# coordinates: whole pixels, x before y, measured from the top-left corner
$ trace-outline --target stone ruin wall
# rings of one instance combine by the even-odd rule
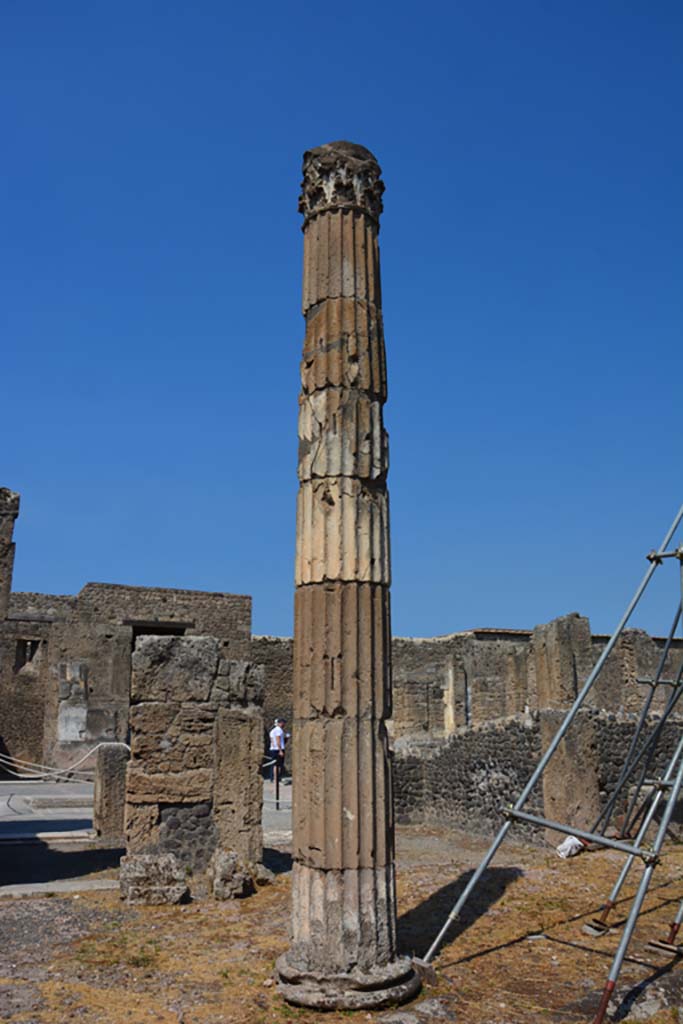
[[[394,786],[397,820],[403,823],[463,823],[484,834],[495,830],[501,822],[500,808],[516,799],[609,637],[591,634],[589,620],[573,613],[530,631],[478,630],[436,638],[393,638],[394,711],[390,724],[394,749]],[[636,679],[654,675],[664,641],[636,629],[624,633],[606,664],[574,728],[547,769],[544,785],[529,804],[538,814],[580,826],[589,822],[615,784],[644,694]],[[291,704],[291,641],[285,638],[253,637],[253,657],[266,666],[265,720],[282,713],[289,720]],[[665,678],[674,671],[683,650],[683,641],[675,640],[665,670]],[[670,750],[676,731],[675,724],[667,731],[662,751]],[[653,704],[653,714],[661,710],[665,696],[661,693]]]
[[[446,738],[462,728],[480,726],[499,719],[555,707],[569,706],[609,638],[591,634],[589,620],[574,613],[531,631],[482,629],[432,638],[392,638],[394,704],[391,728],[395,747]],[[639,630],[626,630],[606,664],[585,706],[627,714],[638,712],[644,691],[635,679],[653,675],[664,641]],[[292,694],[292,639],[283,637],[253,636],[251,648],[253,660],[265,666],[264,718],[267,723],[278,714],[291,721]],[[547,679],[548,672],[537,664],[546,635],[555,623],[566,624],[553,642],[560,653],[566,652],[551,683]],[[665,671],[671,673],[683,650],[683,640],[675,640]],[[561,677],[571,680],[569,689],[553,696],[553,688],[560,688]],[[653,705],[653,713],[661,710],[665,697],[659,694]]]
[[[235,595],[88,583],[77,596],[10,593],[14,550],[12,531],[19,508],[19,496],[0,488],[0,609],[7,613],[0,621],[0,752],[25,760],[66,766],[99,741],[124,741],[128,738],[132,651],[137,638],[144,634],[211,635],[220,640],[224,659],[249,660],[265,667],[264,721],[267,728],[278,715],[291,722],[292,639],[250,635],[251,598]],[[394,638],[392,642],[394,701],[392,729],[397,816],[402,821],[441,819],[473,822],[485,832],[500,821],[492,809],[514,796],[607,641],[607,636],[591,635],[589,620],[573,613],[532,631],[480,629],[433,638]],[[550,817],[590,814],[613,784],[643,694],[635,679],[653,675],[664,640],[631,629],[623,635],[594,688],[582,717],[581,735],[559,753],[539,800]],[[572,770],[572,786],[588,794],[581,809],[562,797],[566,770]],[[671,673],[683,646],[677,639],[664,674]],[[577,756],[589,766],[582,776],[573,769]],[[652,711],[661,710],[663,696],[657,697]]]
[[[225,657],[248,660],[250,652],[251,598],[241,595],[89,583],[75,596],[11,593],[6,620],[0,620],[0,709],[0,751],[20,759],[65,767],[100,741],[127,741],[131,678],[131,656],[138,635],[213,635],[221,641]]]
[[[223,645],[214,637],[146,637],[138,641],[133,657],[130,721],[131,755],[126,774],[125,830],[127,854],[173,854],[184,872],[195,874],[205,871],[216,851],[235,853],[244,865],[261,862],[262,853],[260,764],[263,750],[263,670],[249,661],[226,658]]]

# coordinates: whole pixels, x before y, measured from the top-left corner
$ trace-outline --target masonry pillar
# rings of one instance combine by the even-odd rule
[[[542,749],[546,750],[592,668],[594,660],[589,619],[571,613],[535,628],[532,641],[539,709]],[[544,814],[548,819],[586,829],[591,828],[600,810],[599,761],[598,739],[591,710],[585,707],[578,714],[572,727],[560,744],[543,775]],[[549,841],[557,842],[559,834],[547,832]]]
[[[125,743],[100,743],[96,758],[93,805],[93,827],[99,837],[119,841],[123,844],[126,788],[126,772],[129,755],[129,749]]]
[[[280,988],[288,1002],[320,1009],[377,1007],[405,1000],[417,992],[420,983],[409,961],[396,956],[393,816],[390,767],[385,721],[391,712],[388,497],[386,492],[387,440],[382,417],[386,380],[380,291],[378,235],[383,187],[377,162],[366,148],[338,141],[306,152],[300,209],[304,216],[303,310],[306,322],[300,399],[294,655],[293,828],[293,931],[291,949],[278,961]]]
[[[20,495],[6,488],[0,488],[0,621],[6,620],[9,609],[9,599],[11,591],[15,546],[12,540],[13,536],[14,524],[19,512]]]

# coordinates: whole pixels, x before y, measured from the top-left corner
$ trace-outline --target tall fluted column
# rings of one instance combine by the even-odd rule
[[[379,166],[369,150],[347,142],[335,142],[305,153],[300,209],[304,216],[303,312],[306,319],[300,398],[294,655],[293,828],[293,935],[290,949],[278,962],[281,992],[292,1003],[324,1009],[375,1007],[408,999],[420,986],[409,960],[397,959],[392,795],[385,720],[391,713],[390,557],[387,490],[388,444],[381,411],[387,395],[381,306],[378,236],[383,190]]]

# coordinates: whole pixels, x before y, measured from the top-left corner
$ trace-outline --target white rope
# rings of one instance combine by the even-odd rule
[[[88,783],[92,779],[79,776],[75,778],[66,771],[60,771],[56,769],[49,772],[43,773],[28,772],[24,770],[19,772],[15,771],[6,764],[0,764],[0,768],[8,774],[13,776],[18,779],[45,781],[64,779],[78,783]]]
[[[60,769],[45,765],[10,757],[0,754],[0,764],[7,773],[19,779],[24,779],[28,781],[47,781],[61,779],[68,780],[71,775],[75,774],[79,776],[91,776],[91,770],[77,771],[77,767],[84,762],[98,750],[109,744],[101,742],[87,752],[70,766]],[[11,769],[8,765],[23,766],[28,770],[21,774]],[[124,743],[120,744],[130,751],[130,746]],[[76,781],[90,781],[87,777]],[[37,773],[35,769],[44,769]]]
[[[29,771],[33,771],[42,769],[46,772],[56,771],[59,772],[64,771],[61,769],[53,768],[50,766],[45,765],[22,760],[11,756],[0,754],[0,763],[5,763],[24,768]],[[89,774],[84,771],[82,772],[78,772],[78,774]]]

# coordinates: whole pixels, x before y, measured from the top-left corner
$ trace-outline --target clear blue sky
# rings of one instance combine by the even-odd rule
[[[659,540],[683,498],[681,479],[681,314],[683,9],[679,3],[496,1],[324,4],[35,0],[1,4],[0,325],[0,483],[22,492],[14,589],[72,593],[91,580],[252,593],[255,631],[288,634],[292,618],[298,363],[304,326],[300,313],[301,234],[297,203],[302,151],[341,137],[370,147],[383,167],[387,190],[381,236],[385,322],[389,365],[394,632],[429,636],[475,626],[526,627],[574,609],[589,615],[595,630],[611,630],[645,566],[642,555]],[[639,622],[659,633],[671,613],[663,597],[649,602]]]

